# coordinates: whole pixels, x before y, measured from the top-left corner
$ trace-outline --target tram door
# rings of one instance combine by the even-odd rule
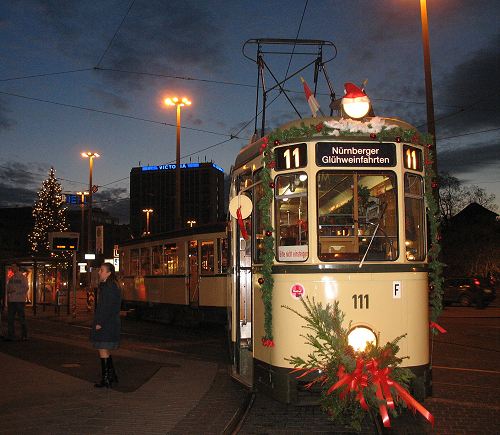
[[[199,307],[199,278],[198,255],[198,240],[189,241],[188,252],[188,280],[189,300],[190,306],[195,307]]]
[[[248,234],[247,240],[243,237],[241,229],[237,226],[236,239],[238,242],[236,260],[236,303],[235,307],[238,311],[234,314],[239,321],[238,325],[236,353],[236,369],[238,377],[247,384],[251,385],[253,376],[253,351],[252,328],[252,317],[253,313],[252,306],[252,241],[251,232],[252,228],[251,215],[244,221],[245,228]],[[249,192],[244,193],[249,196]]]

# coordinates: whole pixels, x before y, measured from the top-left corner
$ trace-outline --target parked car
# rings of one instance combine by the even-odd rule
[[[495,299],[496,295],[495,288],[486,280],[475,277],[461,277],[457,278],[451,278],[445,279],[444,286],[443,303],[446,304],[457,303],[465,307],[475,305],[478,307],[486,307]]]

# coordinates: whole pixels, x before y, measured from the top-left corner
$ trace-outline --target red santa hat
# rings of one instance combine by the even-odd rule
[[[343,108],[347,115],[353,118],[357,119],[361,118],[367,114],[369,110],[370,106],[370,101],[368,97],[364,91],[352,83],[349,82],[344,84],[345,90],[345,94],[342,100]]]
[[[345,94],[343,98],[351,101],[348,102],[369,102],[369,99],[365,92],[354,84],[349,82],[348,82],[344,84],[345,90]]]

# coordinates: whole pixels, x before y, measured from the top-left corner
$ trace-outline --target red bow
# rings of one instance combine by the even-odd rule
[[[441,333],[447,333],[447,330],[445,329],[441,326],[435,322],[433,321],[431,321],[430,324],[430,328],[433,328],[437,330]]]
[[[390,368],[379,369],[377,360],[373,359],[365,365],[372,375],[372,381],[376,388],[376,396],[380,401],[379,410],[383,421],[384,427],[390,427],[390,422],[387,410],[387,406],[392,409],[394,409],[394,401],[391,394],[390,387],[394,388],[402,400],[406,403],[407,407],[418,411],[434,426],[434,418],[430,412],[426,409],[408,393],[408,391],[395,381],[389,378]]]
[[[362,390],[368,385],[368,376],[363,373],[364,362],[362,358],[358,358],[356,362],[356,367],[352,374],[346,374],[344,365],[340,365],[337,375],[339,377],[339,381],[329,388],[327,395],[331,394],[335,390],[339,388],[344,387],[339,396],[343,399],[350,392],[357,392],[356,398],[360,403],[363,409],[368,410],[368,406],[364,398]]]

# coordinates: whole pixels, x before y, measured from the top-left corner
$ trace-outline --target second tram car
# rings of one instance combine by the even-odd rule
[[[325,305],[337,301],[348,322],[352,322],[351,336],[360,333],[383,344],[403,334],[408,334],[400,343],[400,356],[406,356],[403,366],[410,368],[416,376],[412,392],[419,397],[425,395],[425,388],[429,383],[429,348],[428,281],[426,247],[426,210],[424,196],[424,151],[423,146],[394,139],[381,141],[366,134],[343,135],[341,131],[338,135],[320,133],[274,146],[275,165],[271,171],[273,198],[270,210],[275,239],[272,308],[274,347],[265,347],[261,341],[264,334],[264,310],[258,278],[262,276],[263,212],[257,205],[265,191],[259,174],[262,170],[261,139],[240,150],[231,174],[231,197],[246,195],[253,201],[253,212],[243,221],[250,238],[244,240],[236,218],[231,219],[232,242],[230,246],[234,263],[230,277],[231,297],[231,323],[233,375],[241,381],[268,393],[286,403],[297,401],[300,387],[286,359],[293,355],[307,356],[308,349],[301,335],[302,320],[281,305],[287,305],[301,311],[300,296],[308,296]],[[340,118],[324,117],[297,121],[281,126],[281,130],[298,130],[304,125],[341,122]],[[371,122],[411,130],[412,126],[400,120],[384,118],[364,118],[366,125]]]
[[[206,321],[224,324],[226,320],[227,294],[227,280],[228,254],[225,222],[213,225],[196,226],[177,231],[144,237],[122,243],[119,250],[121,271],[120,280],[122,284],[124,309],[135,309],[138,316],[166,322],[195,323]]]

